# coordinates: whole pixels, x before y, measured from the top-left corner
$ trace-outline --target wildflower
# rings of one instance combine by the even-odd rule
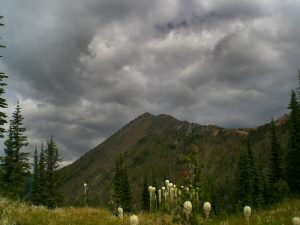
[[[249,206],[245,206],[244,209],[244,214],[247,221],[248,223],[251,215],[251,207]]]
[[[206,216],[207,220],[208,219],[211,209],[211,204],[209,202],[205,202],[203,205],[204,212]]]
[[[161,205],[161,190],[158,190],[159,205],[160,203]]]
[[[165,183],[168,188],[168,186],[169,182],[170,184],[169,180],[165,180]]]
[[[189,201],[185,201],[183,205],[184,209],[183,209],[185,214],[186,214],[187,219],[188,219],[190,214],[192,210],[192,203]]]
[[[164,191],[165,191],[165,187],[160,188]]]
[[[300,218],[299,217],[295,217],[292,219],[293,225],[300,225]]]
[[[136,215],[132,215],[130,218],[130,225],[138,225],[138,217]]]
[[[87,183],[84,183],[84,193],[86,196],[87,190]]]
[[[122,221],[123,219],[123,209],[120,207],[119,206],[117,210],[118,212],[118,216]]]

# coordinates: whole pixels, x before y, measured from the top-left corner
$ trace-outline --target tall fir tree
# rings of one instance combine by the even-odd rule
[[[22,151],[24,147],[28,145],[27,138],[24,134],[26,130],[23,126],[23,117],[21,114],[21,110],[20,106],[18,102],[14,113],[10,122],[8,136],[7,140],[5,142],[5,153],[3,161],[2,166],[4,170],[2,180],[5,191],[9,197],[18,199],[23,197],[24,193],[25,179],[26,176],[29,176],[29,170],[30,166],[28,162],[28,153]]]
[[[18,100],[15,112],[13,114],[12,119],[13,141],[14,159],[13,180],[11,184],[14,190],[14,192],[18,198],[23,197],[24,193],[25,178],[30,175],[29,171],[30,167],[30,165],[28,161],[28,157],[29,153],[27,152],[23,152],[22,149],[28,145],[27,138],[24,133],[25,133],[26,129],[23,125],[23,117],[21,114],[21,108]]]
[[[248,165],[249,169],[249,179],[251,194],[251,203],[254,207],[258,207],[262,206],[263,202],[263,191],[261,182],[261,178],[258,172],[258,169],[256,160],[254,158],[252,148],[250,143],[250,139],[248,139],[247,148]]]
[[[273,120],[272,118],[271,125],[271,155],[270,159],[269,180],[270,186],[270,197],[271,203],[273,203],[277,202],[283,198],[286,187],[286,182],[284,181],[283,170],[283,153],[282,153],[280,144],[279,144],[276,132],[276,128]]]
[[[38,157],[37,146],[35,146],[34,156],[33,169],[33,174],[32,179],[33,177],[32,185],[31,198],[31,202],[36,205],[39,205],[39,197],[40,189],[39,191],[40,186],[39,179],[39,161]]]
[[[258,207],[262,206],[263,202],[264,191],[262,182],[262,178],[259,174],[257,164],[253,155],[252,149],[251,147],[249,137],[247,143],[247,148],[242,150],[239,160],[238,164],[237,177],[236,194],[236,198],[237,204],[239,208],[243,207],[247,205]]]
[[[39,182],[38,195],[38,205],[46,205],[47,203],[47,194],[48,196],[47,189],[47,180],[46,169],[45,156],[45,152],[44,148],[43,143],[41,145],[39,158],[38,167],[38,178]]]
[[[11,188],[10,188],[13,177],[14,167],[15,160],[15,156],[13,146],[13,136],[12,121],[10,121],[10,123],[8,133],[8,137],[6,141],[4,142],[5,146],[4,151],[4,156],[3,158],[1,168],[2,166],[3,172],[2,178],[1,180],[3,192],[8,196],[11,197],[11,194],[13,197],[13,193],[11,192]]]
[[[46,186],[47,192],[46,201],[46,205],[50,208],[54,208],[60,205],[62,200],[62,196],[60,192],[58,190],[60,183],[60,178],[58,175],[57,170],[59,166],[59,161],[60,163],[61,159],[59,155],[58,149],[54,140],[53,135],[47,143],[47,148],[45,152],[46,153],[45,157],[46,167],[46,175],[47,181]]]
[[[120,207],[121,207],[126,211],[131,211],[132,209],[131,190],[128,177],[127,168],[126,163],[125,165],[125,160],[122,153],[116,161],[116,167],[114,176],[113,181],[113,200],[115,207],[114,205],[115,208]]]
[[[300,111],[299,102],[298,102],[296,93],[293,89],[291,92],[291,97],[290,101],[289,108],[291,111],[289,121],[289,141],[287,169],[287,175],[288,183],[289,187],[292,192],[300,193],[300,138]]]
[[[238,208],[237,210],[240,211],[240,208],[245,206],[251,204],[251,194],[252,192],[250,180],[250,170],[248,160],[248,156],[247,152],[245,148],[242,148],[239,159],[238,164],[237,172],[236,193],[236,200]]]
[[[129,181],[128,174],[128,170],[126,164],[124,164],[124,166],[122,174],[122,201],[124,205],[124,210],[128,212],[132,211],[132,204],[131,187]]]
[[[5,75],[5,73],[0,71],[0,110],[0,138],[2,138],[4,137],[5,129],[3,126],[8,121],[6,120],[7,116],[6,113],[2,110],[4,109],[8,108],[7,107],[6,99],[3,96],[5,92],[4,86],[6,86],[6,84],[3,80],[9,77]],[[0,27],[5,25],[1,22],[1,21],[3,18],[3,16],[0,16],[0,23]],[[5,48],[5,46],[0,44],[0,48]],[[2,57],[1,54],[0,57]]]
[[[141,205],[142,210],[147,211],[149,211],[150,196],[148,188],[147,177],[146,173],[144,176],[143,184],[142,197]]]

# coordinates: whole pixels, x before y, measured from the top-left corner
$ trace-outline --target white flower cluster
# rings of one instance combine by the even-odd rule
[[[183,206],[184,214],[185,212],[187,219],[192,211],[192,203],[189,201],[185,201],[183,205]]]
[[[245,206],[244,209],[244,215],[247,221],[249,221],[251,214],[251,207],[249,206]]]
[[[123,220],[123,208],[119,207],[118,207],[117,212],[118,210],[118,215],[119,219]]]
[[[84,195],[88,194],[87,193],[87,183],[84,183]]]
[[[139,221],[137,216],[136,215],[132,215],[130,218],[130,225],[138,225]]]
[[[299,217],[295,217],[292,219],[293,225],[300,225],[300,218]]]
[[[204,212],[206,216],[207,220],[208,219],[211,209],[211,204],[209,202],[205,202],[203,205]]]

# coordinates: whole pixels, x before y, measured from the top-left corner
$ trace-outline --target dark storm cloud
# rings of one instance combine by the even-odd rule
[[[167,113],[179,118],[203,124],[215,124],[228,127],[255,126],[269,121],[272,116],[278,117],[285,113],[290,89],[295,87],[296,75],[299,64],[300,32],[298,28],[300,4],[297,0],[284,2],[273,0],[254,1],[224,0],[208,0],[204,1],[190,0],[143,1],[139,0],[72,0],[37,1],[5,0],[0,9],[0,14],[5,16],[5,29],[1,30],[2,40],[8,47],[3,53],[4,57],[0,64],[10,76],[8,90],[8,99],[12,107],[17,98],[21,101],[31,143],[39,143],[54,134],[66,161],[71,161],[98,144],[126,123],[146,111],[156,114]]]

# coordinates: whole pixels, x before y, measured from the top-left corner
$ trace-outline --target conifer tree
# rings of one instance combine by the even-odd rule
[[[21,109],[18,101],[15,112],[13,113],[12,120],[10,121],[8,137],[5,143],[5,153],[2,166],[4,170],[3,173],[3,185],[6,191],[8,196],[12,198],[22,198],[24,193],[25,177],[30,175],[29,170],[30,166],[28,162],[28,153],[22,151],[23,147],[27,146],[27,137],[23,134],[26,130],[23,126],[23,118],[21,114]]]
[[[239,158],[238,164],[237,175],[236,194],[238,207],[240,208],[245,206],[251,204],[251,198],[252,191],[250,181],[250,171],[248,157],[247,151],[243,148]]]
[[[62,197],[58,189],[60,183],[60,179],[57,173],[58,166],[61,159],[59,156],[58,148],[57,147],[53,137],[51,137],[49,141],[47,143],[47,148],[45,152],[46,153],[45,157],[46,169],[46,189],[47,193],[46,200],[46,204],[49,208],[53,208],[57,206],[61,203],[61,197]]]
[[[272,203],[277,202],[283,197],[284,188],[286,187],[286,183],[283,178],[282,152],[280,144],[278,142],[276,132],[276,128],[273,120],[272,118],[271,125],[271,154],[270,163],[269,182],[273,185],[270,185],[271,189],[270,191],[271,197],[270,199]]]
[[[249,184],[250,182],[251,204],[255,207],[259,207],[263,204],[262,200],[263,196],[262,184],[261,183],[261,178],[259,175],[256,161],[255,161],[250,143],[250,141],[248,138],[247,151],[248,162],[249,172]]]
[[[124,210],[128,212],[132,211],[132,203],[131,192],[131,188],[129,182],[128,176],[128,172],[126,164],[125,163],[124,168],[122,174],[122,200],[124,207],[123,205]]]
[[[126,211],[130,211],[132,210],[131,191],[127,171],[127,169],[123,155],[120,155],[116,162],[116,167],[114,176],[113,181],[113,200],[115,204],[115,207],[121,207]]]
[[[287,172],[288,184],[291,191],[294,192],[300,193],[300,138],[300,109],[296,94],[294,90],[292,90],[291,94],[291,98],[289,106],[289,108],[291,111],[289,121],[289,146],[288,153]]]
[[[44,147],[42,142],[41,146],[39,159],[38,168],[38,178],[39,182],[38,193],[38,204],[41,205],[46,205],[47,203],[47,180],[46,171]]]
[[[39,181],[39,164],[38,157],[37,146],[35,146],[34,156],[33,171],[33,179],[32,186],[31,199],[32,203],[38,205],[39,203],[39,197],[40,189],[39,191],[40,186]]]
[[[5,194],[11,197],[12,194],[13,196],[13,193],[11,193],[11,188],[10,188],[13,177],[14,167],[15,160],[15,156],[13,146],[13,136],[12,121],[10,121],[10,124],[8,132],[8,137],[4,144],[5,144],[4,152],[4,156],[2,161],[2,165],[1,165],[3,170],[2,183],[2,189],[4,190]]]
[[[5,93],[4,86],[6,86],[6,83],[3,82],[4,79],[8,78],[4,73],[0,71],[0,110],[1,108],[0,115],[0,138],[2,138],[4,137],[5,129],[3,126],[6,122],[7,123],[6,119],[7,117],[6,113],[1,110],[8,108],[7,107],[7,105],[6,100],[7,99],[3,98],[3,94]],[[1,19],[3,19],[3,16],[0,16],[0,27],[5,25],[1,22]],[[0,48],[5,48],[5,46],[0,44]],[[2,57],[1,54],[0,57]]]
[[[30,166],[28,161],[28,157],[29,153],[25,152],[22,151],[23,147],[25,147],[28,145],[27,138],[23,133],[27,130],[26,129],[23,125],[23,117],[21,114],[21,109],[18,101],[17,104],[15,112],[13,113],[12,120],[13,142],[12,142],[14,153],[14,157],[13,178],[11,184],[15,194],[16,194],[16,197],[22,197],[24,193],[24,189],[25,179],[26,176],[29,176],[29,172]]]
[[[237,179],[237,184],[236,191],[237,203],[239,207],[243,207],[246,205],[254,206],[255,207],[260,207],[263,203],[263,199],[264,193],[262,182],[262,178],[259,174],[257,164],[254,158],[250,142],[248,137],[247,148],[242,150],[239,160],[238,164]]]
[[[148,188],[147,177],[145,173],[143,183],[142,197],[142,201],[141,203],[142,207],[142,210],[147,211],[149,211],[149,207],[150,197]]]

